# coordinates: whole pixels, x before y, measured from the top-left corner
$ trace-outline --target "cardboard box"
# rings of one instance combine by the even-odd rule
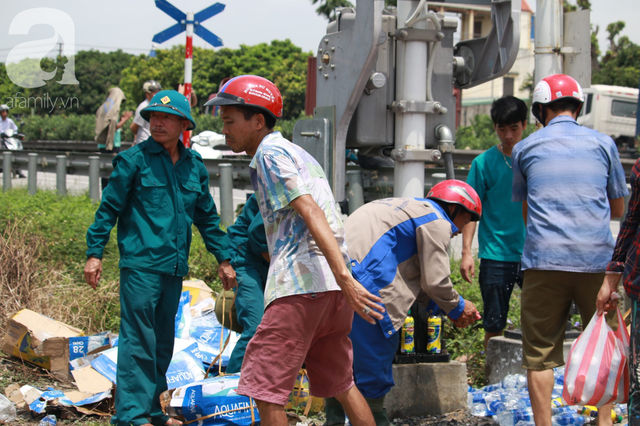
[[[83,331],[52,319],[25,308],[7,322],[7,330],[2,345],[2,349],[5,353],[19,358],[49,370],[55,377],[61,380],[70,380],[69,365],[69,338],[84,335]]]
[[[192,279],[194,280],[187,280],[183,281],[183,291],[189,291],[191,298],[189,303],[191,307],[201,302],[207,298],[212,297],[213,291],[208,287],[204,281],[200,280]]]

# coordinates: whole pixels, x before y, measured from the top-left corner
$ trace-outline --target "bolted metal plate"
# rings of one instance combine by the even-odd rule
[[[591,84],[591,47],[590,10],[585,10],[564,14],[563,45],[563,73],[570,75],[578,81],[582,88],[588,88]]]
[[[332,188],[334,184],[333,177],[333,135],[331,127],[331,121],[326,118],[314,118],[310,119],[299,120],[295,123],[293,133],[293,143],[301,147],[315,158],[323,169]]]

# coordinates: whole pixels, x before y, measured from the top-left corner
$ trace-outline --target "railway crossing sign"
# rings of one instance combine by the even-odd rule
[[[155,0],[156,6],[178,22],[176,24],[156,34],[152,40],[155,43],[162,43],[187,30],[187,25],[193,25],[193,30],[196,34],[214,47],[221,47],[223,43],[221,38],[211,32],[201,25],[202,22],[220,13],[225,9],[225,5],[220,3],[216,3],[192,15],[192,19],[188,19],[188,14],[181,11],[166,0]]]
[[[192,89],[192,61],[193,49],[192,42],[194,33],[210,44],[215,47],[219,47],[223,46],[222,39],[201,25],[202,22],[220,13],[225,9],[225,5],[221,3],[216,3],[194,14],[193,12],[184,13],[166,0],[155,0],[156,6],[161,10],[177,21],[177,23],[154,36],[152,40],[153,43],[162,43],[181,33],[186,31],[185,67],[184,90],[185,97],[190,101]],[[187,130],[183,135],[183,142],[186,148],[190,148],[189,133]]]

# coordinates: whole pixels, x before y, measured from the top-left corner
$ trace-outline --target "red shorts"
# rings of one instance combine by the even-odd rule
[[[327,398],[336,396],[348,390],[354,385],[352,368],[353,356],[352,345],[348,335],[351,329],[354,312],[340,291],[289,296],[277,299],[267,307],[261,323],[246,349],[237,393],[259,400],[279,405],[285,405],[293,388],[298,373],[304,362],[308,373],[311,394],[318,397]]]

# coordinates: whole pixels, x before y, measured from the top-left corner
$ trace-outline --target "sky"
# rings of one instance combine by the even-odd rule
[[[68,49],[75,44],[75,50],[94,49],[104,51],[120,49],[133,54],[150,53],[153,35],[175,24],[174,20],[156,7],[152,0],[114,0],[104,1],[72,0],[2,0],[0,19],[0,62],[12,62],[27,56],[32,57],[55,56],[60,48]],[[225,47],[237,48],[242,44],[249,45],[287,39],[308,52],[315,52],[326,29],[327,20],[317,15],[311,0],[220,0],[227,6],[223,12],[205,21],[202,25],[222,39]],[[611,21],[626,20],[628,26],[622,31],[635,43],[640,45],[640,27],[632,21],[640,11],[640,0],[592,0],[592,23],[600,26],[599,38],[601,51],[606,52],[606,27]],[[169,0],[183,12],[197,12],[213,4],[216,0]],[[158,46],[162,48],[185,43],[184,33]],[[213,48],[198,37],[194,36],[194,46]],[[37,20],[52,22],[55,27],[46,24],[32,25]],[[536,0],[528,0],[534,9]],[[62,47],[56,43],[64,39]]]
[[[18,16],[21,12],[31,9],[48,7],[64,13],[57,17],[55,11],[40,10],[26,13],[33,14],[32,21],[44,15],[44,20],[52,19],[60,25],[59,34],[69,28],[64,21],[70,21],[75,29],[75,50],[87,50],[91,48],[103,51],[119,49],[134,54],[149,53],[153,36],[177,22],[156,7],[152,0],[111,0],[107,1],[67,0],[2,0],[0,19],[0,62],[6,62],[8,54],[13,51],[19,58],[28,53],[34,56],[47,54],[40,49],[48,50],[46,39],[54,37],[54,28],[48,25],[34,25],[26,35],[16,34],[18,28],[25,27]],[[307,51],[315,51],[326,29],[327,20],[317,15],[310,0],[220,0],[226,6],[223,12],[203,22],[203,26],[221,38],[225,47],[237,48],[242,44],[251,45],[289,38],[296,45]],[[197,12],[213,4],[217,0],[168,0],[183,12]],[[158,46],[162,48],[185,43],[185,34],[183,33]],[[197,36],[194,36],[194,46],[214,49]],[[26,41],[34,43],[41,39],[40,46],[23,45]],[[59,52],[57,44],[48,56],[53,57]],[[12,21],[16,30],[11,29]]]

